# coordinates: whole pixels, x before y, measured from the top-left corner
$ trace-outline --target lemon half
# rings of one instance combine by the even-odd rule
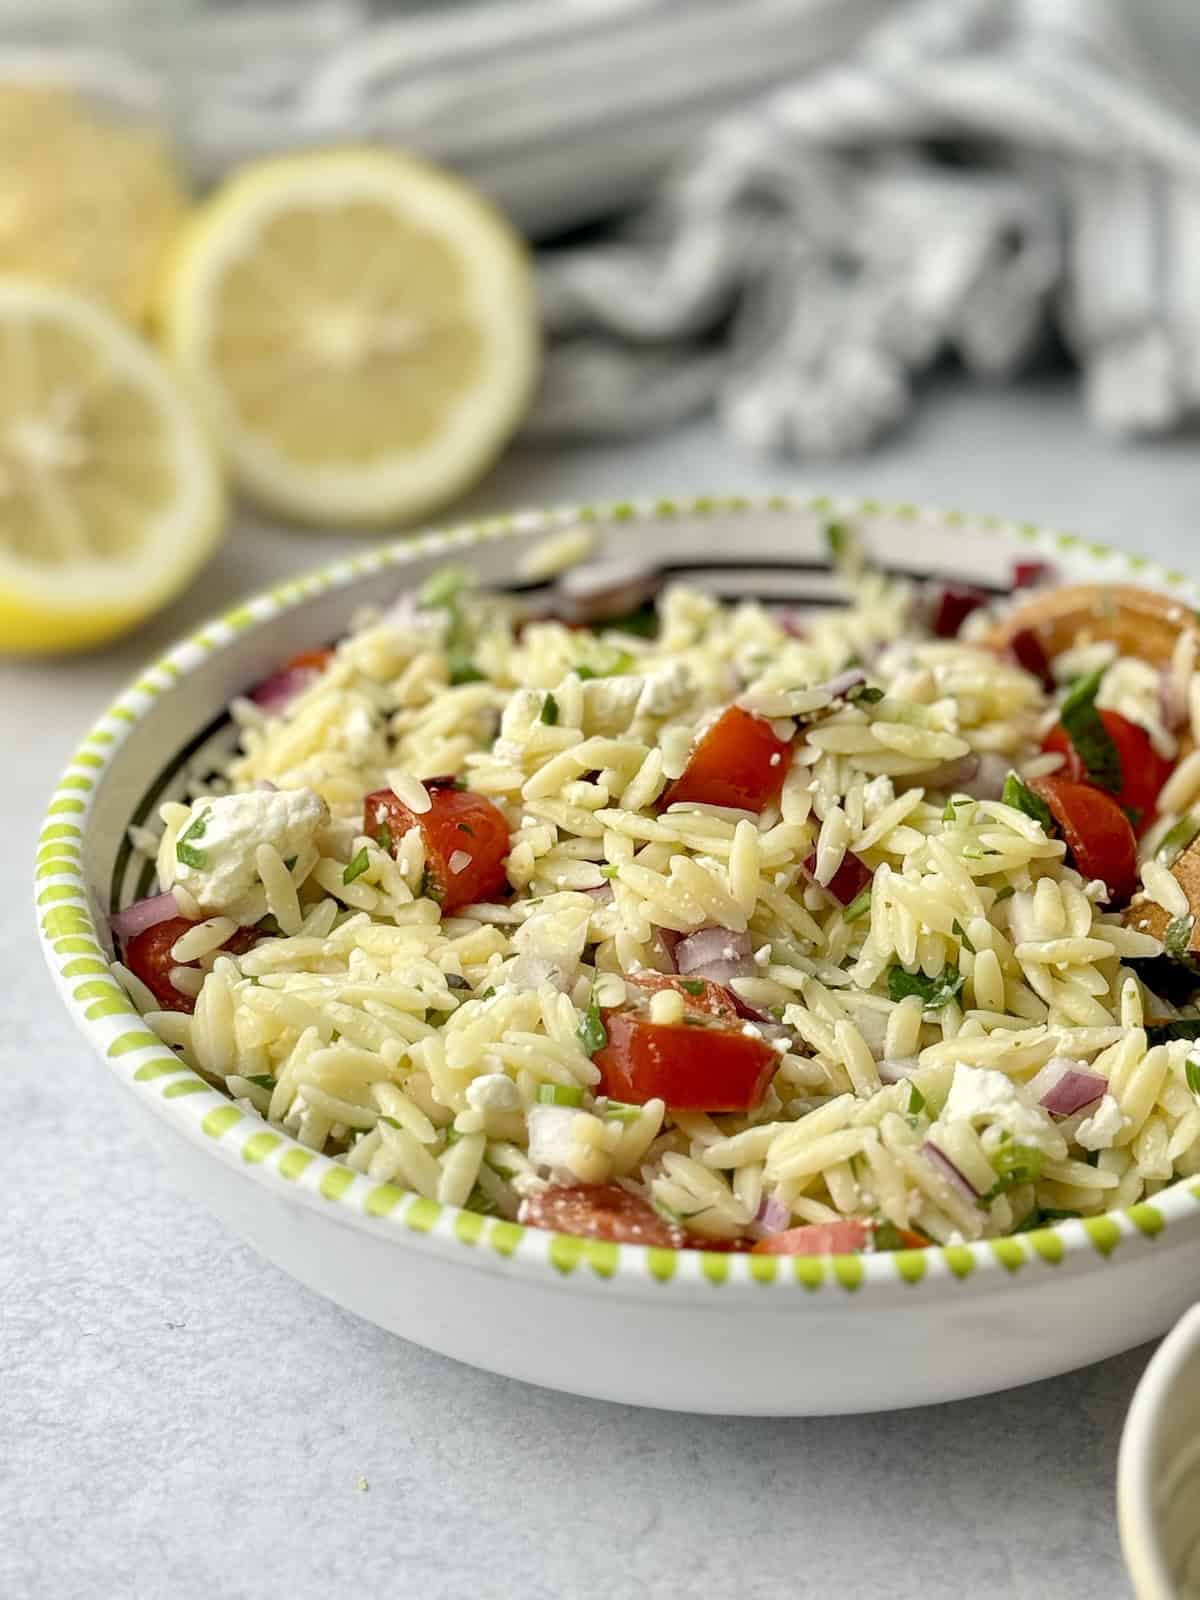
[[[180,238],[165,279],[161,313],[166,344],[210,418],[240,486],[267,506],[304,520],[370,524],[409,519],[443,504],[477,478],[512,434],[528,405],[537,373],[539,345],[531,275],[524,245],[503,219],[467,185],[412,158],[384,150],[354,149],[277,158],[246,168],[201,209]]]
[[[223,490],[214,451],[192,408],[160,358],[116,318],[89,300],[53,287],[12,279],[0,281],[0,635],[0,651],[11,653],[79,648],[113,636],[150,614],[185,585],[216,545],[223,526]]]

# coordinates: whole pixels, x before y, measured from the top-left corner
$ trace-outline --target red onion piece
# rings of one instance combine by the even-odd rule
[[[271,715],[278,715],[301,693],[306,689],[321,675],[318,669],[311,667],[285,667],[268,676],[251,691],[249,698],[264,711]]]
[[[961,791],[976,799],[999,800],[1002,796],[1004,785],[1011,763],[996,752],[984,752],[975,758],[976,764],[975,772],[959,785]]]
[[[844,698],[850,690],[867,682],[866,672],[859,668],[850,668],[823,684],[816,686],[822,691],[828,693],[833,699]]]
[[[653,930],[652,944],[660,963],[659,971],[669,974],[677,973],[676,950],[683,937],[678,931],[655,926]]]
[[[565,573],[556,585],[554,602],[557,615],[567,623],[592,624],[626,616],[650,602],[662,588],[663,578],[655,568],[632,562],[614,559],[594,562],[574,568]]]
[[[1052,585],[1058,581],[1058,573],[1056,567],[1050,562],[1034,559],[1014,561],[1012,565],[1012,589],[1017,590]]]
[[[751,957],[752,943],[748,933],[739,933],[720,927],[708,927],[680,939],[674,953],[678,972],[682,975],[711,976],[706,969],[716,966],[741,968],[713,981],[727,983],[730,976],[748,976],[755,970]]]
[[[755,1237],[765,1237],[785,1231],[789,1225],[791,1218],[790,1208],[775,1196],[764,1195],[749,1229],[750,1233]]]
[[[932,584],[926,593],[930,631],[938,638],[956,638],[965,620],[977,610],[987,605],[991,598],[988,593],[969,585],[950,583]]]
[[[976,1202],[979,1198],[978,1191],[937,1145],[927,1139],[921,1148],[926,1157],[936,1169],[963,1193]]]
[[[159,923],[182,916],[172,892],[168,892],[141,900],[110,917],[110,927],[114,935],[123,940],[131,939]]]
[[[751,958],[738,958],[703,962],[689,969],[687,976],[697,979],[705,979],[728,989],[734,979],[752,976],[756,969]],[[754,1013],[755,1018],[760,1014]]]
[[[1017,630],[1009,641],[1007,648],[1008,654],[1015,663],[1037,679],[1045,692],[1052,693],[1056,686],[1054,675],[1048,658],[1036,631],[1031,628]]]
[[[1086,1069],[1082,1063],[1065,1057],[1053,1057],[1027,1085],[1028,1094],[1053,1116],[1060,1118],[1069,1117],[1100,1099],[1107,1090],[1107,1082],[1105,1078]]]
[[[790,609],[786,609],[776,614],[775,620],[781,631],[792,638],[803,639],[808,636],[808,627],[802,614]]]
[[[600,903],[606,905],[612,902],[614,896],[611,882],[606,882],[600,885],[589,888],[582,891]]]
[[[840,865],[828,884],[822,886],[837,899],[842,906],[848,906],[872,881],[873,873],[853,852],[847,851]],[[814,850],[803,864],[803,870],[816,882],[817,855]]]

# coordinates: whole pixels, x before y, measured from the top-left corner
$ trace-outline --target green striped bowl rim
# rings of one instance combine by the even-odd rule
[[[872,525],[918,523],[962,534],[985,534],[1065,560],[1077,575],[1146,583],[1197,606],[1200,590],[1185,574],[1068,533],[984,515],[846,496],[777,494],[643,499],[518,513],[420,533],[343,560],[255,596],[220,614],[145,668],[94,725],[69,763],[48,806],[35,860],[35,901],[41,941],[52,975],[73,1018],[113,1073],[190,1139],[261,1185],[304,1204],[328,1208],[350,1225],[389,1230],[392,1240],[469,1264],[550,1281],[618,1285],[644,1293],[697,1285],[856,1293],[864,1299],[936,1285],[1001,1284],[1069,1265],[1081,1271],[1126,1258],[1188,1222],[1200,1234],[1200,1180],[1183,1180],[1146,1202],[1092,1218],[1067,1221],[1011,1238],[862,1256],[783,1257],[658,1249],[555,1234],[430,1201],[390,1183],[376,1182],[302,1145],[235,1106],[188,1067],[148,1028],[109,972],[103,938],[87,890],[83,864],[95,796],[103,776],[119,762],[122,743],[157,699],[248,630],[373,573],[518,535],[544,535],[582,522],[602,525],[777,514],[852,520],[868,533]]]

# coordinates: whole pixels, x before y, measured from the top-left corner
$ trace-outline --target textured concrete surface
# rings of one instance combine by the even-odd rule
[[[247,523],[185,601],[130,640],[88,660],[0,666],[0,746],[7,751],[0,840],[0,1080],[5,1085],[4,1202],[0,1209],[0,1595],[18,1600],[169,1596],[174,1600],[353,1594],[442,1600],[522,1594],[526,1600],[607,1600],[700,1593],[906,1600],[1030,1600],[1079,1592],[1097,1600],[1128,1595],[1115,1535],[1113,1484],[1120,1424],[1148,1351],[1005,1395],[907,1413],[811,1421],[692,1418],[644,1412],[541,1392],[457,1366],[364,1325],[280,1275],[177,1195],[155,1155],[126,1129],[116,1089],[57,1006],[33,939],[27,867],[48,787],[92,716],[155,649],[235,595],[350,546],[350,539],[256,531]],[[1196,543],[1200,478],[1195,439],[1129,450],[1088,432],[1066,386],[1058,381],[996,394],[943,385],[910,430],[879,456],[803,475],[809,483],[1043,519],[1186,564]],[[802,475],[736,458],[704,427],[644,447],[513,456],[475,498],[473,509],[631,493],[799,487]]]

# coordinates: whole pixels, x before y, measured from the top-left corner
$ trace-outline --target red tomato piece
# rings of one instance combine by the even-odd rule
[[[769,721],[732,705],[707,729],[692,752],[684,772],[665,791],[659,803],[664,807],[677,802],[693,802],[760,811],[778,797],[792,759],[792,743],[777,738]]]
[[[601,1073],[602,1092],[615,1099],[639,1105],[660,1097],[673,1109],[727,1112],[751,1110],[761,1102],[778,1064],[778,1055],[765,1040],[695,1014],[681,1024],[657,1023],[634,1011],[613,1011],[605,1014],[607,1042],[592,1059]]]
[[[731,1024],[740,1016],[734,996],[724,986],[707,979],[662,974],[648,971],[625,976],[626,985],[649,995],[667,988],[680,994],[685,1010],[721,1019]],[[638,997],[635,992],[635,1004]]]
[[[1012,586],[1014,590],[1044,586],[1057,581],[1057,570],[1052,563],[1034,559],[1014,561],[1012,565]]]
[[[154,924],[123,944],[122,955],[124,965],[149,988],[163,1009],[192,1013],[195,1003],[194,998],[179,991],[170,980],[170,971],[180,964],[171,959],[170,950],[181,936],[198,924],[186,918],[176,917]],[[221,948],[231,954],[241,954],[256,944],[261,936],[256,928],[239,928]]]
[[[1122,787],[1114,797],[1119,805],[1136,815],[1135,831],[1140,835],[1152,823],[1159,794],[1172,770],[1172,763],[1157,753],[1146,730],[1115,711],[1103,709],[1098,713],[1119,754],[1122,774]],[[1073,746],[1066,729],[1060,721],[1043,739],[1043,750],[1064,754],[1066,762],[1057,775],[1076,783],[1089,782],[1087,768]]]
[[[660,1216],[646,1201],[615,1184],[598,1185],[553,1186],[527,1197],[521,1204],[520,1219],[526,1225],[562,1233],[617,1242],[666,1248],[682,1248],[689,1242],[684,1230]]]
[[[288,660],[283,667],[284,671],[311,670],[317,672],[323,672],[334,658],[335,652],[331,647],[312,649],[300,652]]]
[[[872,881],[874,873],[856,855],[848,851],[828,885],[823,886],[844,906],[848,906]],[[815,878],[817,858],[815,850],[803,863],[804,871]]]
[[[1098,879],[1107,885],[1109,903],[1123,904],[1131,898],[1137,883],[1137,857],[1134,831],[1126,815],[1114,798],[1100,789],[1055,775],[1031,781],[1029,787],[1045,801],[1062,834],[1077,870],[1087,879]]]
[[[508,887],[503,864],[509,848],[509,826],[502,813],[486,797],[454,787],[439,785],[430,788],[430,810],[415,814],[388,788],[367,795],[364,804],[364,833],[377,839],[385,827],[394,848],[410,827],[418,826],[423,836],[429,885],[426,892],[439,901],[444,917],[462,906],[490,899]]]
[[[752,1252],[759,1254],[804,1255],[845,1254],[859,1252],[865,1249],[873,1234],[872,1223],[859,1219],[842,1219],[835,1221],[803,1225],[756,1240]]]

